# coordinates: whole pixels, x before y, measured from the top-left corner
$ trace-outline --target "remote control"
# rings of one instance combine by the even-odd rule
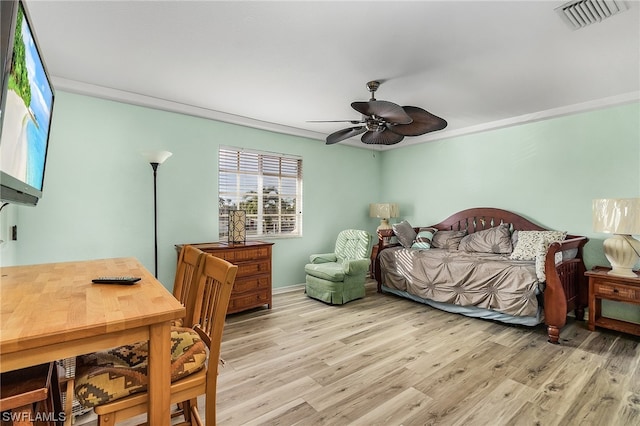
[[[99,277],[92,280],[93,283],[104,284],[114,284],[127,285],[131,285],[142,279],[138,277],[123,276],[119,276],[117,277]]]

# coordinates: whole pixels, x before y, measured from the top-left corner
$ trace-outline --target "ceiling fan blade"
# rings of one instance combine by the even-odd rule
[[[305,122],[310,123],[319,123],[338,122],[345,122],[353,124],[359,124],[365,122],[362,120],[308,120]]]
[[[361,126],[340,130],[335,132],[326,137],[326,144],[333,144],[360,134],[366,131],[366,126]]]
[[[405,136],[419,136],[430,132],[444,129],[447,125],[447,122],[443,119],[430,113],[422,108],[411,106],[402,107],[406,113],[414,120],[408,124],[400,124],[388,127],[389,130],[394,133]]]
[[[353,102],[351,105],[355,110],[366,116],[377,116],[382,118],[391,123],[398,124],[408,124],[412,122],[412,118],[407,114],[403,108],[393,102],[373,100],[375,101],[359,102]]]
[[[381,131],[368,131],[361,137],[361,141],[366,144],[370,144],[391,145],[396,144],[403,140],[404,136],[390,132],[386,130]]]

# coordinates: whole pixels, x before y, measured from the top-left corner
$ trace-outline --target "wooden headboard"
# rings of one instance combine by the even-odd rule
[[[472,233],[500,225],[501,223],[510,224],[513,230],[541,231],[546,229],[514,213],[504,210],[496,208],[470,208],[456,213],[439,223],[432,226],[440,230],[467,230],[468,235]]]

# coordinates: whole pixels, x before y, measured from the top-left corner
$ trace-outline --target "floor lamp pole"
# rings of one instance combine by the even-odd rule
[[[150,163],[153,170],[153,176],[154,208],[154,273],[156,280],[158,277],[158,246],[157,223],[157,170],[159,163],[152,162]]]

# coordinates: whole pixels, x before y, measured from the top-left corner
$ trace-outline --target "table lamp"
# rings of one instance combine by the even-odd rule
[[[615,234],[604,241],[603,246],[605,255],[613,268],[608,273],[612,275],[624,277],[637,277],[632,268],[640,259],[640,242],[630,235],[640,235],[640,198],[627,198],[625,199],[599,199],[593,200],[593,227],[596,232]]]
[[[390,218],[394,218],[399,216],[399,211],[398,204],[392,203],[378,203],[374,204],[370,204],[370,217],[381,218],[381,223],[376,230],[391,229],[388,220]]]

